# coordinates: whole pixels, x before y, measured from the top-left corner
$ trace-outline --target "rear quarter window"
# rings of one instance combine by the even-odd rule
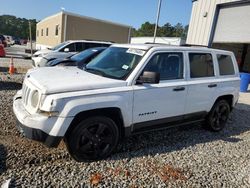
[[[213,59],[211,54],[209,53],[189,53],[190,71],[190,77],[193,78],[211,77],[214,76],[214,72]]]
[[[220,75],[224,76],[227,75],[234,75],[235,73],[234,67],[232,59],[230,55],[217,54],[217,58],[218,62]]]

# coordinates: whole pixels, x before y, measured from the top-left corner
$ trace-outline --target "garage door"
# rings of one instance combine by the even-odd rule
[[[250,43],[250,4],[245,4],[247,5],[241,5],[230,7],[222,7],[219,11],[218,19],[215,31],[214,39],[213,42],[216,43]]]

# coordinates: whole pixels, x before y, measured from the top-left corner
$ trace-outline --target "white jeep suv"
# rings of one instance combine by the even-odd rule
[[[205,122],[206,127],[213,131],[219,131],[224,128],[230,112],[237,102],[239,95],[239,87],[240,79],[237,64],[232,52],[200,47],[172,47],[154,44],[136,45],[127,44],[125,45],[112,45],[88,64],[84,70],[74,67],[60,67],[36,69],[30,70],[25,77],[22,90],[18,91],[14,99],[13,109],[18,121],[18,126],[25,136],[31,139],[39,141],[51,147],[56,147],[59,143],[63,139],[71,156],[78,161],[87,161],[103,159],[112,153],[121,139],[125,136],[146,131],[199,122]]]

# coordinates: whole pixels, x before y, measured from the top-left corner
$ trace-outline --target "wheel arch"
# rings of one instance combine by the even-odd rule
[[[218,97],[215,102],[214,104],[216,104],[218,101],[223,100],[227,101],[230,107],[230,110],[234,109],[233,108],[234,95],[233,94],[229,94],[227,95],[223,95]]]
[[[75,126],[83,120],[89,117],[96,116],[105,116],[112,119],[116,124],[118,127],[120,134],[121,137],[124,137],[125,133],[124,121],[123,118],[122,113],[120,108],[116,107],[110,107],[108,108],[100,108],[91,110],[83,111],[82,111],[77,114],[76,115],[70,124],[65,134],[66,137],[72,130],[73,130]]]

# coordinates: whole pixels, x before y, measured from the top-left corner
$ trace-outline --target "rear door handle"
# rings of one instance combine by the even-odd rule
[[[209,84],[208,87],[210,88],[217,87],[217,84]]]
[[[178,91],[184,91],[185,89],[185,87],[177,87],[172,90],[177,92]]]

